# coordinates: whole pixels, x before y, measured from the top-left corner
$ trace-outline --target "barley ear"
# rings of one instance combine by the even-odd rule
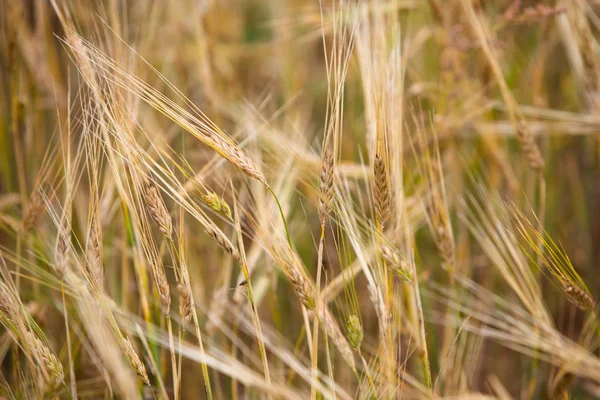
[[[325,148],[322,163],[320,178],[320,189],[319,212],[319,217],[322,225],[324,226],[329,216],[331,209],[331,205],[333,198],[334,168],[334,159],[332,151],[328,148]]]
[[[360,321],[357,315],[354,314],[349,317],[347,325],[348,336],[348,340],[351,347],[357,350],[360,349],[361,344],[364,336],[362,326]]]
[[[126,356],[129,363],[132,368],[142,380],[146,385],[150,386],[149,378],[147,374],[146,369],[144,365],[138,355],[135,351],[131,342],[128,338],[122,338],[121,343],[122,348]]]
[[[191,319],[192,315],[192,311],[191,309],[192,305],[191,296],[192,296],[187,285],[180,284],[179,283],[177,287],[179,295],[179,309],[182,320],[184,325],[187,325]]]
[[[391,215],[391,200],[389,182],[386,163],[379,154],[376,154],[374,162],[374,186],[373,190],[374,204],[377,221],[383,227]]]
[[[162,234],[168,239],[172,238],[173,227],[171,217],[156,185],[147,179],[144,191],[146,203],[147,204],[149,213],[152,219],[158,227]]]
[[[232,222],[232,217],[231,210],[227,203],[224,199],[220,197],[214,192],[209,191],[205,194],[201,195],[201,198],[203,202],[216,212],[221,214],[228,218]]]

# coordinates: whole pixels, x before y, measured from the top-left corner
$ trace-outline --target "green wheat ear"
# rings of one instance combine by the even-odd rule
[[[348,322],[347,328],[348,334],[348,340],[351,347],[355,349],[359,349],[361,345],[364,336],[362,326],[360,321],[357,315],[354,314],[349,317]]]
[[[215,192],[209,191],[207,193],[201,196],[203,202],[216,212],[221,214],[228,218],[232,222],[232,217],[231,210],[227,203],[223,198],[218,196]]]

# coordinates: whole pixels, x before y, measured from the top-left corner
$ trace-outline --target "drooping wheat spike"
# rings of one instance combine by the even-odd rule
[[[147,204],[150,215],[158,227],[161,232],[167,239],[171,239],[173,230],[172,219],[156,185],[147,179],[144,191],[146,204]]]
[[[192,303],[191,294],[189,290],[187,285],[179,284],[178,283],[177,287],[179,295],[179,309],[182,320],[184,325],[187,325],[191,319],[192,315],[192,309],[191,311]]]
[[[266,179],[262,173],[258,169],[255,164],[250,158],[246,156],[238,146],[218,135],[213,134],[211,138],[214,139],[216,147],[216,151],[226,158],[235,165],[247,175],[258,180],[266,186],[268,186]]]
[[[31,318],[20,301],[16,289],[9,281],[5,281],[6,277],[3,276],[0,280],[0,321],[11,333],[18,342],[36,371],[39,371],[40,377],[40,387],[47,392],[51,392],[55,390],[59,384],[64,382],[64,369],[58,358],[52,350],[45,344],[41,340],[35,330],[39,328]],[[0,256],[0,261],[5,269],[4,259]]]
[[[595,307],[595,303],[591,295],[583,289],[574,285],[567,281],[563,279],[559,280],[567,298],[571,303],[579,308],[584,311],[591,310]]]
[[[66,43],[74,53],[80,69],[89,86],[95,91],[97,96],[101,97],[97,80],[123,88],[139,98],[180,126],[249,176],[256,179],[268,187],[266,179],[249,157],[198,108],[156,70],[154,70],[167,86],[173,90],[178,98],[193,109],[192,110],[179,106],[156,89],[138,77],[121,68],[118,62],[91,43],[75,33],[71,31]],[[88,68],[88,62],[93,69],[93,76],[86,72]]]
[[[159,297],[159,303],[162,311],[165,316],[169,316],[170,312],[171,299],[170,296],[170,290],[167,278],[163,267],[161,261],[151,261],[151,270]]]
[[[592,310],[595,306],[595,301],[585,283],[573,266],[568,256],[562,247],[556,244],[545,229],[540,230],[515,206],[511,204],[510,208],[518,231],[527,244],[539,258],[539,263],[535,264],[546,270],[570,303],[585,311]],[[534,215],[536,224],[539,225],[539,219]]]
[[[216,212],[221,214],[228,218],[231,222],[232,218],[231,210],[224,198],[218,196],[215,192],[209,191],[205,194],[201,195],[201,200]]]
[[[398,253],[387,246],[384,245],[380,246],[381,257],[385,260],[388,267],[392,269],[391,270],[399,275],[408,282],[412,282],[412,275],[406,262],[402,259]]]
[[[333,153],[327,146],[324,150],[320,176],[320,188],[319,211],[319,216],[322,227],[324,226],[330,214],[331,208],[331,203],[333,199],[334,169],[334,162],[335,164]]]
[[[122,337],[119,341],[123,351],[125,354],[129,364],[146,385],[150,386],[149,379],[144,365],[138,355],[134,349],[132,344],[129,338]]]
[[[90,226],[89,239],[86,251],[87,255],[86,269],[91,283],[95,290],[101,291],[103,287],[103,281],[102,248],[102,241],[100,237],[99,228],[97,225],[96,219],[93,219]]]
[[[289,267],[286,272],[292,286],[295,292],[304,306],[309,309],[313,309],[315,305],[314,300],[314,290],[308,282],[307,278],[303,274],[293,267]]]
[[[348,318],[347,329],[348,335],[348,340],[351,347],[358,350],[360,348],[364,335],[362,325],[357,315],[353,314]]]
[[[518,142],[526,158],[531,169],[538,171],[543,170],[545,163],[534,137],[525,121],[522,117],[517,125],[516,136]]]
[[[391,199],[388,175],[386,163],[379,153],[375,154],[374,167],[374,186],[373,190],[374,204],[377,221],[383,227],[391,214]]]
[[[308,309],[314,311],[328,336],[331,337],[334,344],[350,367],[354,370],[356,369],[352,350],[336,321],[334,320],[325,304],[321,303],[319,307],[315,307],[315,290],[313,282],[308,279],[305,275],[302,263],[299,259],[297,254],[288,248],[282,253],[283,257],[276,257],[276,260],[289,280],[296,294],[303,305]]]
[[[45,386],[48,393],[54,392],[64,381],[64,370],[62,365],[58,358],[52,350],[42,342],[40,338],[35,333],[26,330],[28,338],[23,340],[28,341],[31,346],[33,355],[34,353],[41,364],[37,367],[44,368],[47,376],[48,376],[47,381],[44,386]]]
[[[435,243],[443,262],[442,266],[446,269],[450,271],[453,267],[454,263],[455,251],[455,245],[453,237],[451,232],[446,224],[442,223],[438,223],[433,227],[434,229]]]
[[[217,244],[220,247],[228,253],[235,261],[241,265],[243,262],[240,256],[239,252],[224,234],[221,230],[213,226],[207,225],[205,227],[205,231],[209,237],[211,237]]]

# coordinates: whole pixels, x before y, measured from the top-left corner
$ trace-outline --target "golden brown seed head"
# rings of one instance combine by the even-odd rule
[[[102,253],[102,243],[95,219],[91,224],[87,249],[87,257],[86,268],[90,282],[95,290],[101,291],[103,287],[103,276]]]
[[[384,160],[380,156],[379,154],[376,154],[374,162],[374,187],[373,191],[375,212],[376,212],[376,217],[382,227],[389,218],[391,213],[391,198],[386,165]]]
[[[310,309],[314,309],[314,295],[313,290],[309,283],[304,275],[293,267],[289,267],[287,271],[288,278],[290,281],[294,290],[302,303],[306,308]]]
[[[222,231],[218,229],[211,226],[206,226],[205,231],[209,237],[210,237],[223,249],[237,262],[241,265],[243,262],[240,255],[238,251],[229,240],[223,233]]]
[[[169,316],[170,312],[170,307],[171,303],[170,292],[168,281],[166,275],[162,266],[156,266],[151,268],[153,273],[159,297],[159,303],[162,311],[165,316]]]
[[[522,150],[526,157],[529,165],[532,170],[536,171],[540,171],[544,169],[545,164],[544,160],[532,134],[526,124],[522,121],[517,125],[516,137]]]
[[[568,300],[577,307],[584,311],[592,309],[595,307],[595,303],[591,295],[586,291],[562,279],[561,284]]]
[[[122,349],[124,352],[129,363],[132,368],[142,380],[146,385],[150,386],[149,379],[144,365],[138,355],[135,351],[131,342],[128,338],[123,338],[121,342]]]
[[[64,369],[58,358],[51,349],[47,346],[31,331],[27,331],[27,339],[30,343],[32,349],[32,353],[37,357],[40,363],[38,367],[46,369],[44,375],[47,375],[45,385],[47,392],[52,392],[58,388],[64,381]]]
[[[331,205],[333,198],[334,168],[334,159],[332,151],[327,147],[324,152],[320,177],[320,188],[319,215],[321,223],[323,226],[327,220],[331,210]]]
[[[235,145],[213,134],[211,138],[214,143],[215,143],[217,151],[235,165],[247,175],[258,180],[266,186],[269,186],[264,176],[257,168],[254,162],[249,158]]]
[[[445,224],[439,223],[434,229],[436,246],[438,250],[443,261],[443,265],[445,269],[449,269],[453,267],[455,251],[454,240],[451,233]]]
[[[184,325],[187,325],[191,319],[192,315],[192,309],[191,311],[192,306],[191,295],[189,288],[187,285],[178,284],[177,288],[179,293],[179,308],[181,317]]]
[[[145,198],[149,213],[151,217],[156,224],[163,235],[168,239],[172,238],[173,227],[171,217],[157,187],[149,180],[146,182],[145,193]]]

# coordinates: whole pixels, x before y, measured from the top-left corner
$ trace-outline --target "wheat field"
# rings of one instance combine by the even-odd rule
[[[0,399],[600,399],[600,322],[596,300],[600,297],[600,2],[591,0],[0,0]]]

